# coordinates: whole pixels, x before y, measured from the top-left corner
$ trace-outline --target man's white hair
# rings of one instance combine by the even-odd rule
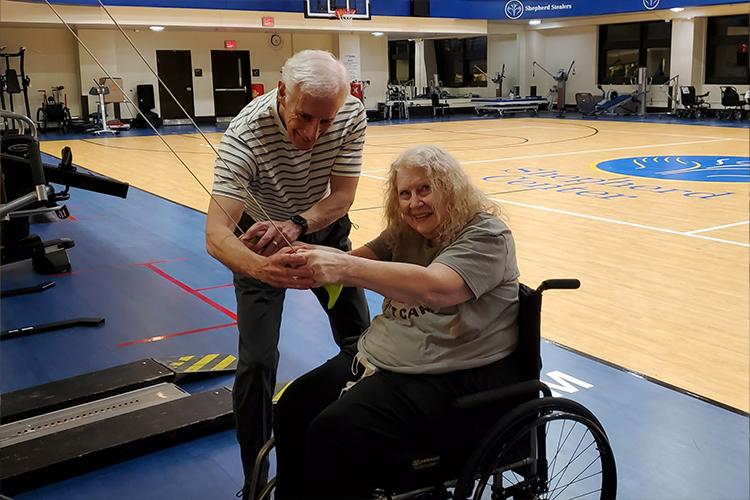
[[[305,50],[295,54],[287,60],[282,69],[281,80],[284,84],[289,97],[296,96],[300,92],[310,96],[330,98],[341,97],[342,104],[349,92],[350,87],[348,73],[344,65],[329,52],[321,50]]]

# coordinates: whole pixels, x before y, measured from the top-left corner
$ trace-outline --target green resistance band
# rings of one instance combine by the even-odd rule
[[[329,310],[333,308],[343,289],[343,285],[339,284],[327,284],[322,286],[328,292],[328,298],[327,309]],[[250,243],[255,244],[259,241],[259,237],[255,237],[250,240]]]

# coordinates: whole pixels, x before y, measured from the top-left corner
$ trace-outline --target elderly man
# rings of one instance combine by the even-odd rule
[[[313,286],[312,272],[304,265],[305,259],[295,253],[289,244],[296,241],[318,244],[346,251],[351,250],[349,235],[351,224],[347,213],[353,201],[361,169],[366,123],[365,109],[361,102],[350,95],[347,71],[329,52],[305,50],[286,60],[277,89],[253,100],[233,119],[221,140],[215,171],[213,195],[207,214],[206,241],[208,252],[234,272],[239,336],[239,357],[233,393],[236,430],[245,476],[244,499],[249,497],[255,459],[261,447],[272,435],[272,400],[278,362],[278,344],[285,288],[305,289]],[[341,346],[347,343],[347,338],[357,338],[369,325],[370,317],[363,289],[345,286],[333,308],[327,309],[327,291],[320,287],[312,290],[326,310],[336,343]],[[267,480],[267,463],[258,480],[261,485]]]

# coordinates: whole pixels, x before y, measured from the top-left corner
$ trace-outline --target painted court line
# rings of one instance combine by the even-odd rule
[[[717,139],[701,141],[680,142],[676,143],[631,146],[616,148],[611,148],[595,150],[590,150],[566,152],[544,154],[518,157],[500,158],[483,160],[469,161],[462,162],[462,165],[496,162],[514,160],[520,160],[537,158],[552,157],[570,155],[579,155],[593,153],[613,151],[630,150],[647,148],[697,144],[713,142],[721,142],[730,140],[731,139]]]
[[[694,234],[691,232],[682,232],[661,228],[605,218],[544,207],[494,198],[492,200],[502,203],[551,212],[605,222],[613,223],[622,225],[672,234],[687,236],[745,247],[750,247],[750,244],[715,238]]]
[[[710,231],[723,229],[742,225],[746,225],[750,223],[750,221],[743,221],[736,223],[730,224],[708,228],[696,230],[685,233],[689,235],[696,234],[702,232],[706,232]]]

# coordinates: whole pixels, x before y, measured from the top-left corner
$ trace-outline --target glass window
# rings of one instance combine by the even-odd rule
[[[670,66],[671,22],[657,21],[608,25],[601,25],[599,29],[598,84],[630,84],[632,78],[637,78],[639,67],[646,67],[648,75],[652,78],[653,83],[664,83],[670,79]]]
[[[482,36],[464,39],[441,39],[434,42],[439,81],[434,83],[440,87],[458,87],[487,86],[486,78],[474,67],[476,66],[486,72],[487,62],[487,37]]]
[[[652,84],[662,84],[668,81],[670,72],[669,63],[669,49],[663,48],[649,48],[647,51],[647,75],[652,78]]]
[[[706,58],[706,68],[705,83],[712,84],[750,84],[750,76],[748,60],[748,30],[749,20],[747,15],[739,15],[731,16],[712,17],[708,19]]]
[[[637,76],[638,60],[639,51],[636,49],[626,49],[624,50],[608,50],[606,54],[607,59],[606,74],[609,78],[628,78]]]
[[[638,23],[630,23],[628,24],[620,24],[608,25],[606,28],[606,38],[608,42],[621,41],[637,41],[640,37],[640,28]]]
[[[394,85],[403,84],[414,79],[415,71],[414,55],[415,53],[415,41],[401,40],[403,41],[391,41],[388,43],[389,63],[389,83]]]

